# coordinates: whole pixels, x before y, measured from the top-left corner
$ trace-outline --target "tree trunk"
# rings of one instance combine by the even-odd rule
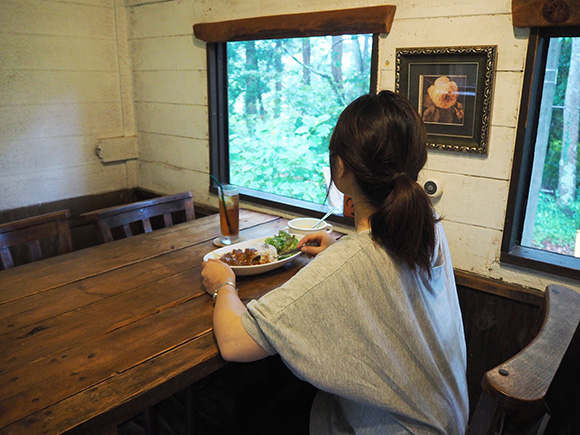
[[[364,74],[364,62],[363,57],[358,38],[359,37],[353,34],[351,41],[353,52],[353,56],[356,67],[357,74]]]
[[[245,101],[245,112],[250,115],[257,114],[257,99],[256,95],[257,91],[257,72],[258,68],[257,57],[257,52],[254,41],[248,41],[244,43],[246,61],[245,94],[244,103]]]
[[[303,80],[305,85],[310,85],[311,81],[311,73],[310,69],[311,65],[311,46],[310,39],[306,38],[302,38],[302,44],[303,66],[302,70],[303,72]]]
[[[341,34],[337,36],[332,36],[331,68],[332,76],[335,86],[339,95],[339,100],[344,100],[343,91],[342,63],[343,49],[343,38]]]
[[[551,38],[548,51],[540,109],[539,119],[534,152],[533,168],[532,168],[529,192],[521,244],[530,247],[532,246],[532,236],[536,218],[538,202],[546,156],[549,140],[553,106],[556,86],[558,69],[560,58],[561,40],[558,38]]]
[[[282,78],[284,74],[284,69],[282,59],[282,43],[280,40],[276,40],[275,46],[274,57],[275,81],[275,86],[276,92],[275,97],[273,101],[273,109],[274,117],[278,118],[281,113]]]
[[[580,38],[573,38],[569,72],[566,90],[563,119],[562,151],[559,166],[558,193],[558,204],[563,211],[570,213],[570,207],[575,198],[576,183],[577,175],[577,159],[579,130],[580,100]]]

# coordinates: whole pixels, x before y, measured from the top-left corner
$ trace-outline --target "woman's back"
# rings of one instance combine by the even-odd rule
[[[465,428],[468,410],[465,371],[466,356],[460,312],[446,244],[441,225],[436,224],[442,236],[438,238],[439,264],[433,270],[431,278],[402,264],[373,242],[368,231],[346,237],[315,258],[312,263],[282,287],[248,305],[248,312],[243,318],[244,326],[264,349],[280,353],[287,365],[299,376],[323,390],[340,397],[321,394],[314,404],[312,416],[313,433],[319,433],[333,421],[339,426],[347,424],[354,433],[386,433],[395,426],[414,432],[460,434]],[[340,415],[347,419],[340,424]]]

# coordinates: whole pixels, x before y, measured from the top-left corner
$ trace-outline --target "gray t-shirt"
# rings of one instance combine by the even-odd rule
[[[344,237],[314,258],[312,262],[281,287],[250,303],[242,318],[243,328],[270,354],[279,353],[286,365],[299,377],[306,380],[321,390],[313,405],[310,424],[312,434],[339,433],[375,434],[398,433],[417,433],[464,434],[467,425],[468,405],[466,374],[466,351],[463,327],[449,251],[441,223],[437,227],[437,244],[431,277],[422,272],[415,272],[373,242],[368,231]]]

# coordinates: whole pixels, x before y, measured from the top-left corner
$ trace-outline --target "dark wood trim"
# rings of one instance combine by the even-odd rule
[[[514,26],[519,27],[552,27],[573,26],[580,25],[580,3],[576,0],[512,0],[512,15]]]
[[[227,101],[227,48],[226,43],[209,43],[207,47],[208,83],[208,99],[210,158],[210,168],[211,172],[221,183],[225,184],[229,183],[229,159]],[[216,183],[210,179],[210,187],[217,187]]]
[[[516,245],[508,252],[502,252],[500,256],[500,261],[518,266],[559,276],[580,280],[580,259],[572,256]]]
[[[511,284],[500,280],[496,280],[462,271],[455,270],[455,279],[458,286],[466,287],[471,289],[493,294],[514,300],[520,301],[529,304],[540,306],[544,303],[544,292],[539,290],[525,287],[515,284]]]
[[[378,80],[379,62],[379,34],[373,34],[372,45],[371,58],[370,81],[369,94],[376,94],[379,86]]]
[[[301,37],[348,34],[389,33],[395,13],[396,7],[392,5],[381,6],[292,14],[259,17],[208,23],[197,23],[193,27],[195,37],[206,42],[220,42]]]

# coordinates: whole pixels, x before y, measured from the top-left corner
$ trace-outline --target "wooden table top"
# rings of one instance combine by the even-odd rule
[[[225,364],[219,356],[212,329],[213,301],[202,288],[200,269],[203,256],[215,248],[211,241],[219,234],[219,215],[212,215],[172,227],[51,258],[0,272],[0,430],[0,434],[16,434],[101,433],[213,372]],[[307,256],[300,256],[284,267],[266,274],[238,278],[239,294],[245,302],[258,297],[286,281],[308,262]],[[239,212],[241,235],[247,239],[272,235],[285,226],[287,221],[272,215],[243,210]]]

